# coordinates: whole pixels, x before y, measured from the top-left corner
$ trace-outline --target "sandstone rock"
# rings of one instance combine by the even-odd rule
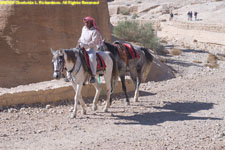
[[[171,69],[166,65],[161,62],[158,59],[154,58],[153,61],[151,69],[147,78],[146,82],[149,81],[159,81],[171,79],[176,77],[175,76]]]
[[[138,6],[134,5],[135,6],[131,6],[129,10],[130,10],[131,13],[137,13],[138,9]]]
[[[52,108],[52,106],[48,104],[47,106],[46,104],[46,109],[48,109]]]
[[[160,6],[155,4],[149,3],[150,4],[145,3],[143,4],[141,4],[138,8],[138,13],[148,12],[149,11],[158,7]]]
[[[109,14],[110,16],[118,14],[119,10],[118,12],[119,8],[119,6],[118,5],[114,5],[110,7],[109,8]]]

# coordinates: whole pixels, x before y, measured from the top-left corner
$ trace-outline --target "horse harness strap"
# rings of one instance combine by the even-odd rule
[[[83,56],[81,60],[83,65],[85,66],[85,70],[89,72],[91,75],[92,73],[91,71],[89,57],[87,51],[83,48],[82,50],[81,48],[81,53]],[[97,67],[97,71],[96,69],[97,73],[99,71],[104,71],[106,67],[106,66],[105,62],[102,56],[96,52],[96,57]]]
[[[72,69],[68,71],[66,67],[64,67],[67,72],[72,73],[72,72],[74,69],[75,65],[73,65]]]
[[[119,54],[120,58],[123,59],[126,64],[127,64],[127,53],[126,48],[123,44],[119,43],[115,43],[114,46],[117,47]]]
[[[131,58],[131,59],[140,58],[140,56],[136,51],[132,45],[128,43],[123,43],[123,44],[128,50],[129,54]]]
[[[115,41],[117,42],[114,42],[114,46],[117,47],[120,58],[127,64],[129,59],[133,59],[140,58],[140,55],[134,48],[130,43],[126,43],[126,42],[123,43],[119,41]]]
[[[65,70],[71,74],[75,68],[75,63],[73,66],[71,70],[69,70],[65,67],[66,63],[65,65],[65,60],[63,58],[64,64],[64,66]],[[75,73],[75,75],[78,73],[81,67],[81,63],[79,67],[79,68]]]

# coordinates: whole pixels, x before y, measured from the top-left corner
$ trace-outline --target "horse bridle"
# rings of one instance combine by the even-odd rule
[[[64,66],[65,65],[64,56],[59,56],[59,58],[56,58],[61,60],[57,61],[57,64],[59,64],[59,62],[62,67],[60,67],[60,70],[55,70],[53,71],[57,73],[58,72],[63,72]]]
[[[74,64],[71,70],[67,71],[69,70],[65,67],[65,61],[63,56],[64,66],[63,68],[65,68],[65,70],[71,74],[74,69],[76,65]],[[80,62],[80,65],[78,69],[75,73],[75,76],[79,71],[80,69],[82,64]]]

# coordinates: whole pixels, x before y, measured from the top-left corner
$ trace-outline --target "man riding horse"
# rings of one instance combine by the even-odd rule
[[[92,74],[92,76],[90,80],[90,83],[95,83],[96,70],[97,66],[96,57],[96,52],[98,48],[102,43],[102,37],[99,29],[96,24],[95,19],[89,16],[83,19],[83,21],[85,25],[83,26],[81,36],[78,41],[77,47],[84,48],[87,50],[89,56],[90,66]],[[69,76],[71,76],[69,72],[67,72],[67,77],[68,79],[72,78]]]

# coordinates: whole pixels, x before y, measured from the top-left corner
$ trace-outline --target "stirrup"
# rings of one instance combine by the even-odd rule
[[[64,79],[65,82],[70,82],[70,81],[66,76]]]
[[[95,76],[92,76],[90,82],[91,83],[95,83],[96,81]]]

